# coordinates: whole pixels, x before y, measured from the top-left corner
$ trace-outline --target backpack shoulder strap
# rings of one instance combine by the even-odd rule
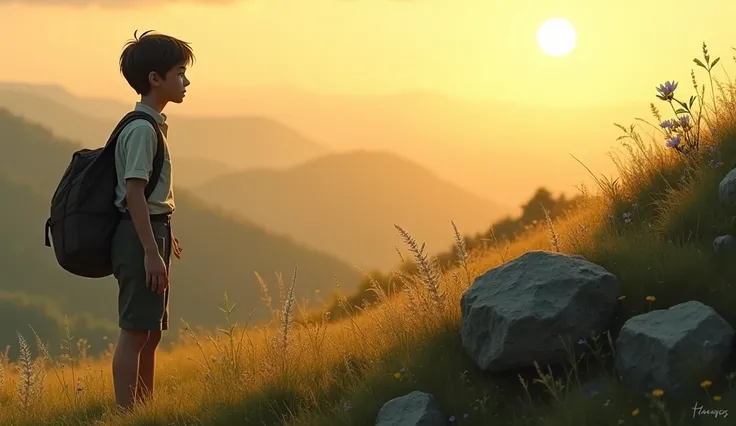
[[[165,154],[165,149],[163,135],[161,130],[158,124],[150,114],[140,111],[131,111],[124,116],[113,131],[105,147],[107,150],[114,150],[119,136],[126,125],[137,119],[143,119],[149,122],[153,127],[157,136],[157,145],[153,162],[153,168],[151,176],[147,184],[144,192],[147,200],[150,197],[157,184],[162,172]]]
[[[165,156],[165,150],[163,134],[158,124],[153,117],[146,113],[143,113],[145,119],[149,121],[155,130],[157,138],[157,144],[153,162],[152,172],[149,180],[145,188],[145,196],[147,200],[150,197],[158,183],[162,172]]]
[[[124,116],[119,122],[113,130],[107,141],[105,145],[105,149],[109,151],[114,151],[118,141],[120,134],[125,127],[133,121],[137,119],[146,118],[142,115],[146,113],[135,111],[131,111]]]

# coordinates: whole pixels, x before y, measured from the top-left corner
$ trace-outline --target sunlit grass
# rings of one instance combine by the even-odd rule
[[[357,308],[340,299],[348,317],[330,322],[327,313],[299,313],[292,289],[299,285],[298,268],[288,283],[279,278],[276,308],[261,276],[264,302],[272,309],[273,323],[258,326],[232,323],[210,335],[186,328],[181,341],[172,349],[159,352],[154,400],[125,417],[115,414],[109,355],[89,360],[68,333],[62,359],[47,358],[31,329],[19,330],[20,362],[0,361],[0,424],[123,424],[372,425],[382,404],[416,389],[435,394],[450,423],[472,425],[580,425],[659,424],[664,425],[727,424],[729,420],[706,413],[693,417],[692,404],[675,404],[659,389],[635,392],[621,384],[612,368],[613,341],[625,319],[637,314],[695,299],[714,307],[730,324],[736,324],[736,293],[732,287],[736,265],[715,255],[710,244],[716,236],[734,232],[735,208],[718,203],[718,183],[736,161],[736,88],[731,81],[716,83],[720,97],[709,101],[701,88],[691,106],[689,96],[685,104],[692,112],[690,124],[705,123],[679,138],[680,152],[664,145],[677,135],[659,125],[667,119],[654,104],[651,111],[658,121],[651,126],[623,126],[622,151],[612,157],[619,168],[618,179],[597,177],[597,193],[585,191],[581,208],[557,220],[548,218],[509,246],[500,241],[487,248],[468,251],[462,236],[462,224],[448,224],[448,241],[455,239],[456,265],[443,271],[411,232],[411,224],[396,226],[416,267],[416,273],[395,272],[400,288],[386,290],[376,282],[377,304]],[[621,282],[620,308],[610,330],[570,348],[570,364],[561,367],[533,366],[525,370],[498,374],[482,373],[464,353],[459,334],[461,321],[460,298],[478,274],[537,248],[581,255],[613,272]],[[733,377],[703,377],[698,404],[706,410],[728,409],[736,416],[736,396],[732,391]],[[236,307],[225,297],[222,310],[227,319]],[[588,395],[591,382],[598,395]],[[641,133],[654,128],[650,137]]]

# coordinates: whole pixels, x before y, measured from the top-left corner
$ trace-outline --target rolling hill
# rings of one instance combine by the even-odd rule
[[[242,169],[252,167],[287,167],[329,152],[325,146],[306,137],[294,129],[274,120],[259,116],[227,117],[188,117],[174,114],[169,116],[172,157],[201,158],[205,160],[226,163],[230,169]],[[46,92],[33,85],[0,83],[0,106],[16,114],[47,126],[60,136],[81,142],[86,145],[99,146],[107,139],[118,118],[123,116],[133,105],[101,100],[76,97],[57,87]],[[94,110],[99,107],[105,109],[105,117],[97,116]],[[108,116],[115,105],[119,105],[119,114]]]
[[[103,144],[114,126],[114,122],[85,115],[62,104],[39,95],[2,89],[0,84],[0,107],[5,107],[14,113],[25,117],[52,129],[54,133],[75,141],[79,141],[86,146],[98,146]],[[219,160],[204,158],[196,153],[179,155],[174,152],[178,146],[172,146],[172,154],[175,158],[177,170],[176,174],[178,186],[188,188],[200,185],[207,181],[225,173],[237,171],[239,168],[226,164]]]
[[[221,161],[203,158],[198,156],[178,156],[175,160],[176,187],[191,189],[201,185],[217,177],[238,171],[238,168],[229,165]]]
[[[175,263],[172,275],[172,318],[176,327],[181,316],[194,325],[212,326],[222,321],[218,308],[225,292],[239,305],[237,318],[245,319],[253,308],[259,307],[253,319],[263,319],[268,313],[261,303],[254,271],[258,271],[276,291],[274,272],[281,272],[288,281],[295,266],[299,268],[296,295],[298,299],[313,298],[316,289],[328,294],[338,279],[344,291],[353,291],[361,277],[355,269],[336,258],[300,245],[286,237],[270,233],[251,223],[233,217],[209,206],[186,191],[177,188],[177,210],[173,222],[174,231],[185,250],[183,258]],[[0,147],[4,154],[0,159],[0,214],[4,219],[0,224],[0,236],[4,243],[0,251],[0,291],[20,291],[30,295],[48,296],[57,302],[62,312],[69,313],[87,312],[97,317],[107,319],[115,318],[116,283],[111,279],[91,280],[75,277],[65,272],[56,264],[52,250],[43,245],[43,225],[47,217],[50,197],[73,152],[82,146],[56,137],[46,129],[0,109]]]
[[[389,268],[399,260],[393,247],[403,245],[393,225],[397,224],[404,227],[420,241],[426,241],[430,250],[444,250],[450,241],[452,229],[449,221],[453,220],[464,233],[484,230],[508,210],[441,179],[427,169],[400,156],[384,151],[367,151],[359,150],[328,155],[285,170],[253,170],[234,173],[219,177],[199,187],[197,193],[212,204],[218,204],[267,228],[287,233],[320,249],[346,259],[364,268]]]
[[[30,83],[18,81],[12,82],[7,81],[5,82],[0,82],[0,91],[4,92],[11,91],[29,94],[51,100],[73,110],[86,112],[90,116],[97,118],[114,119],[127,109],[128,105],[114,99],[94,97],[79,97],[74,95],[59,85],[53,84],[46,84]]]

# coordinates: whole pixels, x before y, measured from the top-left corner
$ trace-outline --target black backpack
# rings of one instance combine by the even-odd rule
[[[117,181],[115,162],[115,150],[119,134],[126,125],[137,119],[144,119],[150,122],[156,131],[158,139],[152,174],[145,189],[146,198],[150,197],[160,176],[164,160],[164,147],[163,136],[157,122],[152,116],[144,112],[134,111],[127,114],[116,126],[104,147],[95,149],[83,149],[75,152],[51,200],[50,216],[45,225],[45,245],[51,248],[50,234],[57,261],[62,268],[75,275],[88,278],[102,278],[112,274],[111,245],[121,214],[114,204]]]

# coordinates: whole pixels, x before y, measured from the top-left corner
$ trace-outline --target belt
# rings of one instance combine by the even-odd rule
[[[169,224],[171,219],[171,213],[163,213],[157,214],[149,215],[151,222],[156,222],[165,223]],[[120,220],[132,220],[131,214],[127,211],[121,213]]]

